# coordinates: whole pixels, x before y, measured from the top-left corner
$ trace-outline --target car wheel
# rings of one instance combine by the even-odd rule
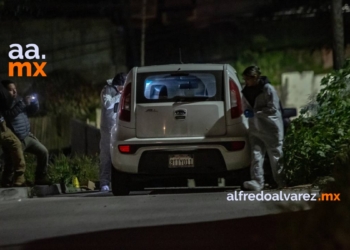
[[[130,177],[127,173],[121,172],[117,170],[112,166],[111,169],[111,175],[112,191],[113,195],[118,196],[124,196],[129,194],[130,190],[131,182]]]

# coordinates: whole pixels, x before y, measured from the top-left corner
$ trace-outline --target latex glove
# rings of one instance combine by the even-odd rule
[[[112,100],[112,96],[108,94],[104,95],[103,96],[105,104],[108,102],[110,102]]]
[[[250,118],[254,117],[254,111],[249,109],[246,109],[244,112],[244,114],[246,118]]]

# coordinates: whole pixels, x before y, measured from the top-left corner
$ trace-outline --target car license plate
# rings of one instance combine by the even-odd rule
[[[194,167],[194,159],[193,155],[185,154],[178,154],[174,155],[169,155],[169,165],[168,163],[169,168],[187,168]]]

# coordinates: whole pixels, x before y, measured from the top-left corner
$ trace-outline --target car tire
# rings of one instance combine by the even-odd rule
[[[131,185],[131,180],[129,174],[116,170],[112,164],[111,171],[111,180],[112,192],[114,196],[125,196],[129,194]]]

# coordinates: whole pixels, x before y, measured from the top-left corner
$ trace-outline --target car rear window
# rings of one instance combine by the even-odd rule
[[[180,101],[222,101],[223,98],[221,93],[222,91],[222,71],[195,71],[197,72],[189,71],[184,71],[180,72],[166,72],[144,73],[137,74],[137,103],[169,102]]]

